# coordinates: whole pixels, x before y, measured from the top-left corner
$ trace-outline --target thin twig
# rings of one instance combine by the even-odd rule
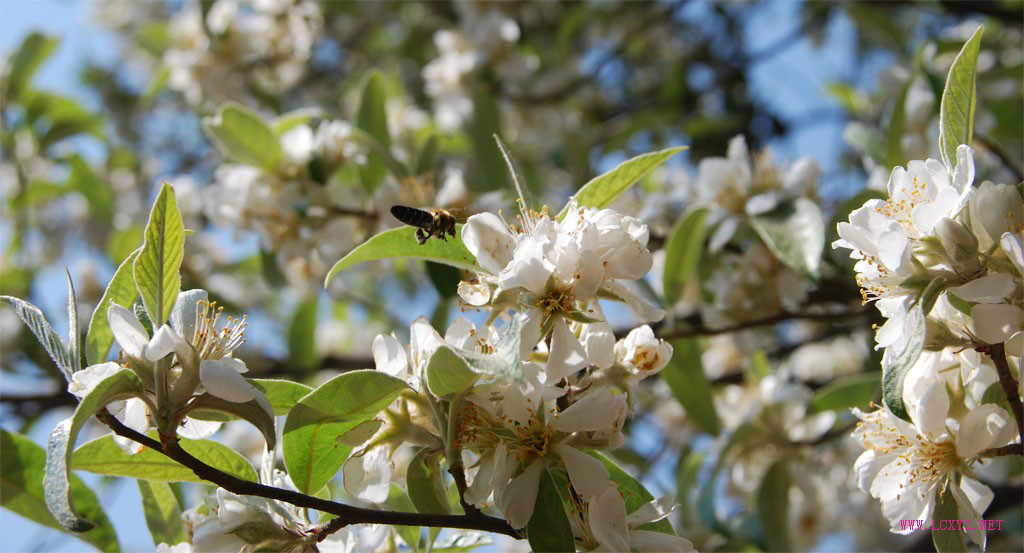
[[[782,313],[762,318],[745,321],[729,326],[714,328],[700,326],[680,329],[670,332],[659,334],[659,338],[670,339],[697,336],[706,336],[730,333],[757,327],[771,325],[786,321],[795,320],[832,321],[862,316],[868,313],[867,308],[853,311],[814,313]]]
[[[1019,434],[1021,438],[1021,442],[1024,443],[1024,408],[1018,390],[1018,383],[1011,372],[1006,358],[1004,345],[1003,343],[990,345],[984,348],[985,353],[992,359],[996,367],[999,380],[1001,386],[1016,420]]]
[[[492,532],[520,538],[520,534],[504,520],[479,513],[462,515],[446,515],[385,511],[361,508],[241,479],[221,471],[202,462],[180,447],[177,436],[160,435],[160,442],[127,427],[106,411],[102,411],[97,417],[119,435],[130,439],[159,452],[192,470],[196,476],[235,494],[261,497],[336,515],[338,522],[332,521],[315,532],[318,540],[350,524],[376,524],[466,529]]]
[[[1024,456],[1024,443],[1018,443],[1014,444],[1009,444],[1001,447],[989,449],[981,452],[979,455],[981,457],[990,458],[1015,455],[1019,455]]]

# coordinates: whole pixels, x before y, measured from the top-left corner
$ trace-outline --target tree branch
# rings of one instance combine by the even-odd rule
[[[445,515],[384,511],[362,508],[327,500],[290,490],[277,488],[241,479],[221,471],[202,462],[181,448],[177,437],[161,435],[159,442],[127,427],[104,410],[97,417],[120,436],[128,438],[159,452],[192,470],[196,476],[235,494],[261,497],[285,502],[296,506],[333,514],[339,517],[316,530],[317,539],[321,540],[331,533],[351,524],[376,524],[449,528],[486,531],[521,538],[520,533],[504,520],[479,513],[462,515]]]
[[[1022,443],[1024,443],[1024,406],[1018,391],[1018,383],[1011,372],[1006,358],[1004,344],[1000,343],[987,346],[984,351],[992,359],[995,364],[1000,384],[1008,401],[1017,423],[1018,431]]]
[[[757,327],[771,325],[786,321],[797,320],[830,321],[847,319],[862,316],[868,313],[868,309],[861,309],[851,311],[812,313],[782,313],[758,319],[754,319],[723,327],[713,328],[698,326],[658,334],[660,338],[669,339],[698,336],[706,336],[730,333]]]

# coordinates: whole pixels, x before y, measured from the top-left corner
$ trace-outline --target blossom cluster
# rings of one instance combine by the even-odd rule
[[[571,525],[578,544],[585,549],[660,551],[693,549],[688,540],[638,528],[665,517],[672,511],[672,498],[664,498],[628,513],[620,491],[600,459],[587,451],[615,448],[623,443],[622,429],[630,409],[631,391],[637,382],[660,371],[669,362],[673,350],[645,324],[617,341],[600,308],[599,298],[623,302],[639,317],[652,322],[664,315],[626,285],[644,275],[651,265],[646,225],[610,210],[580,208],[571,202],[563,219],[524,209],[518,220],[522,227],[507,224],[499,215],[487,213],[472,216],[462,230],[465,245],[475,256],[482,270],[458,287],[466,306],[490,313],[482,328],[460,316],[442,336],[422,317],[411,325],[409,351],[391,334],[376,337],[372,349],[378,370],[403,379],[419,394],[399,397],[379,431],[359,447],[343,468],[345,488],[359,499],[377,504],[385,501],[400,450],[421,446],[437,447],[448,439],[449,466],[468,468],[463,500],[480,508],[494,505],[514,529],[524,528],[532,517],[541,481],[546,473],[571,489]],[[474,384],[452,397],[448,430],[440,428],[429,409],[435,372],[448,370],[461,359],[475,375]]]
[[[901,389],[887,390],[886,405],[868,413],[855,411],[862,422],[856,433],[866,450],[855,463],[860,485],[881,501],[884,515],[891,521],[893,532],[906,533],[898,519],[931,518],[938,498],[949,489],[959,506],[962,518],[981,518],[993,495],[974,472],[984,465],[982,452],[1018,441],[1016,424],[1006,410],[985,396],[990,387],[999,386],[998,363],[1007,363],[1007,369],[1018,372],[1024,342],[1022,301],[1024,284],[1024,208],[1020,192],[1013,186],[987,182],[975,187],[973,151],[961,144],[952,170],[937,160],[912,161],[905,167],[895,167],[888,181],[888,198],[869,200],[838,227],[839,238],[833,246],[850,249],[865,303],[873,300],[886,321],[876,332],[877,347],[884,349],[883,366],[889,371],[905,369]],[[981,530],[970,533],[970,538],[984,548],[985,536]],[[1001,345],[1000,352],[998,361],[988,354],[993,345]]]

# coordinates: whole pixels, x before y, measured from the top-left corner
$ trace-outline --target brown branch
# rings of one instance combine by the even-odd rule
[[[1009,444],[1001,447],[989,449],[981,452],[979,455],[981,457],[990,458],[1015,455],[1019,455],[1024,456],[1024,443],[1018,443],[1014,444]]]
[[[830,321],[840,320],[863,316],[869,312],[866,308],[852,311],[813,313],[782,313],[758,319],[754,319],[723,327],[713,328],[699,326],[681,329],[670,332],[660,333],[659,338],[670,339],[697,336],[706,336],[730,333],[763,326],[767,326],[787,321],[795,320]]]
[[[521,538],[520,533],[503,520],[480,513],[461,515],[444,515],[374,510],[353,506],[241,479],[221,471],[202,462],[180,447],[177,437],[162,435],[159,442],[127,427],[106,411],[102,411],[97,417],[119,435],[128,438],[157,451],[192,470],[197,477],[238,495],[256,496],[288,503],[296,506],[333,514],[339,517],[316,530],[317,539],[321,540],[332,532],[351,524],[376,524],[449,528],[486,531]]]
[[[1018,433],[1021,438],[1022,443],[1024,443],[1024,408],[1018,390],[1018,383],[1012,374],[1005,354],[1004,343],[990,345],[984,348],[984,352],[992,359],[995,364],[1000,384],[1006,397],[1017,423]]]

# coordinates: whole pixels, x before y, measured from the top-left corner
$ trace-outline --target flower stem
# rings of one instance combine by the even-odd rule
[[[1024,443],[1024,405],[1018,392],[1019,386],[1011,371],[1006,357],[1004,343],[990,345],[986,348],[986,352],[992,359],[996,368],[1000,384],[1016,420],[1019,434],[1021,438],[1021,442]]]

